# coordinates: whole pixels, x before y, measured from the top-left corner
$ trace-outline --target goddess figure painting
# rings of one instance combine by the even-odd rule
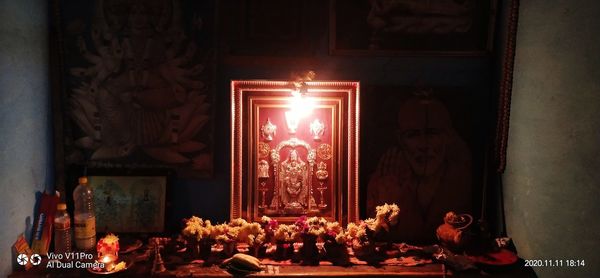
[[[97,1],[89,7],[90,17],[69,12],[82,4],[62,2],[62,21],[64,25],[64,53],[68,53],[64,63],[68,88],[65,107],[68,114],[66,128],[69,134],[65,141],[65,156],[67,164],[85,164],[89,166],[133,166],[150,167],[163,165],[177,168],[182,175],[203,176],[210,175],[212,171],[211,111],[213,104],[213,69],[210,39],[204,29],[211,28],[209,18],[202,18],[212,11],[208,5],[181,1],[129,1]]]

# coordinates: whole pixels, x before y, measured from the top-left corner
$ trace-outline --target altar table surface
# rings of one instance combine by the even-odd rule
[[[277,265],[273,266],[267,265],[263,271],[245,277],[444,277],[447,273],[443,264],[430,264],[426,265],[413,267],[397,266],[384,266],[378,267],[361,265],[348,267],[334,266],[327,265],[323,266]],[[192,277],[209,277],[214,275],[214,277],[231,277],[231,275],[217,267],[195,267],[191,266],[178,269],[174,271],[168,271],[158,276],[161,277],[175,277],[188,274]]]
[[[346,267],[329,265],[315,266],[285,265],[266,265],[263,271],[252,274],[244,277],[443,277],[449,274],[446,270],[444,265],[440,264],[429,264],[427,265],[410,267],[402,266],[382,266],[378,267],[363,265]],[[204,266],[196,264],[188,264],[186,265],[180,265],[163,272],[154,274],[155,277],[235,277],[217,265],[209,266]],[[93,274],[84,269],[73,269],[58,271],[37,267],[27,271],[16,271],[8,277],[86,277],[103,276]],[[146,264],[137,263],[129,269],[120,273],[109,275],[111,277],[147,277],[151,276],[151,264]]]
[[[245,277],[537,277],[531,268],[515,268],[511,270],[494,273],[468,272],[455,273],[448,269],[443,264],[434,263],[425,265],[406,267],[408,266],[388,265],[379,267],[364,265],[358,265],[347,267],[327,265],[315,266],[285,265],[266,265],[264,271],[252,274]],[[196,264],[184,264],[160,273],[155,273],[154,277],[236,277],[215,265],[206,267]],[[81,269],[75,270],[52,271],[37,267],[29,271],[16,271],[8,277],[97,277],[103,275],[95,275]],[[137,263],[124,272],[113,274],[108,277],[151,277],[151,265],[146,263]]]
[[[262,271],[253,273],[244,277],[482,277],[537,277],[532,269],[523,267],[524,262],[521,258],[517,264],[507,268],[497,269],[490,273],[484,273],[479,270],[464,272],[454,272],[444,264],[430,260],[424,260],[419,262],[397,258],[390,258],[385,260],[378,266],[367,265],[365,261],[359,261],[355,256],[350,257],[351,266],[335,266],[330,262],[322,260],[318,266],[302,266],[289,260],[283,261],[275,261],[269,258],[262,258],[260,263],[264,266]],[[162,272],[152,273],[152,259],[147,256],[149,250],[141,249],[133,253],[120,256],[119,258],[132,264],[125,270],[108,276],[115,277],[236,277],[218,266],[218,261],[213,261],[208,267],[203,260],[188,261],[177,255],[163,256],[166,270]],[[20,270],[14,272],[8,277],[89,277],[106,276],[91,273],[84,269],[46,269],[47,258],[43,257],[41,264],[28,271]]]

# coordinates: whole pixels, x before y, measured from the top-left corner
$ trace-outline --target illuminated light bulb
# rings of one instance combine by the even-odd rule
[[[291,134],[295,134],[301,119],[311,115],[313,110],[315,106],[315,102],[313,98],[303,97],[303,94],[301,94],[300,90],[295,90],[290,92],[292,96],[289,100],[289,104],[290,110],[285,113],[286,120],[288,128],[288,132]]]
[[[299,115],[300,118],[303,118],[309,116],[314,108],[314,101],[312,98],[308,98],[297,95],[296,95],[290,99],[290,109]]]

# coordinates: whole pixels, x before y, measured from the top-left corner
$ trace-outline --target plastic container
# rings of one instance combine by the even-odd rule
[[[93,191],[88,185],[87,177],[79,177],[79,184],[75,189],[73,193],[74,205],[74,223],[75,245],[78,250],[93,250],[96,246],[96,220],[94,208],[94,202]]]
[[[63,254],[68,253],[72,251],[72,241],[71,224],[71,220],[69,215],[66,211],[67,207],[65,203],[59,203],[57,206],[57,210],[54,219],[54,245],[55,253],[59,254]]]

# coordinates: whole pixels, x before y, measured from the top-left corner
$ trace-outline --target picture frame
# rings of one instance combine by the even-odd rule
[[[167,176],[134,175],[130,176],[126,175],[105,175],[99,174],[88,176],[88,184],[94,192],[94,199],[96,219],[96,231],[100,233],[141,233],[156,234],[165,232],[165,227],[167,211],[167,190],[168,180]]]
[[[133,1],[90,1],[52,0],[50,37],[53,123],[54,129],[55,162],[58,190],[65,190],[64,184],[73,178],[66,174],[80,168],[133,169],[159,168],[167,170],[174,169],[181,178],[212,178],[214,173],[214,136],[216,76],[216,47],[217,1],[155,1],[140,3]]]
[[[329,17],[329,52],[333,55],[384,56],[484,56],[491,53],[493,44],[494,29],[497,11],[497,0],[486,0],[446,1],[442,0],[424,1],[415,0],[401,1],[386,1],[378,0],[368,1],[352,0],[346,1],[330,0]]]
[[[364,124],[362,128],[361,149],[361,172],[360,205],[366,209],[361,214],[363,218],[375,217],[375,206],[396,201],[401,199],[394,195],[399,185],[412,185],[418,165],[414,163],[416,156],[427,162],[428,168],[435,168],[435,161],[443,161],[438,167],[444,174],[439,176],[433,173],[420,173],[419,178],[440,180],[438,188],[430,192],[432,202],[427,213],[434,213],[433,207],[437,209],[438,216],[427,218],[436,221],[443,218],[443,213],[451,210],[462,211],[479,217],[482,206],[482,195],[487,183],[489,148],[491,141],[488,134],[488,126],[494,123],[495,117],[480,103],[484,103],[491,97],[480,93],[476,88],[461,86],[427,86],[422,83],[411,86],[363,86],[361,104]],[[392,164],[390,157],[397,159],[395,165],[402,165],[394,174],[405,179],[402,183],[384,182],[385,178],[379,175],[385,172],[386,162]],[[430,133],[425,141],[418,133],[412,135],[416,141],[429,143],[412,145],[403,134],[408,130],[414,131],[424,130],[423,115],[427,120],[427,129]],[[451,189],[452,194],[445,192],[442,188]],[[404,194],[403,203],[408,203]],[[424,152],[428,157],[423,157]]]
[[[360,110],[359,101],[359,81],[308,81],[303,83],[301,96],[293,95],[298,89],[295,82],[277,81],[236,80],[231,82],[231,192],[230,219],[241,218],[251,221],[259,221],[264,215],[283,223],[291,223],[302,215],[323,217],[329,220],[344,223],[358,221],[359,215],[358,199]],[[298,96],[314,106],[312,111],[299,120],[290,120]]]

